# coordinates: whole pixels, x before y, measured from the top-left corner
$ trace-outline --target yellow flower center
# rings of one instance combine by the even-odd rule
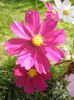
[[[50,11],[54,14],[56,13],[54,10]]]
[[[33,68],[31,68],[27,73],[29,78],[33,78],[34,79],[37,75],[37,71]]]
[[[35,46],[41,46],[43,42],[43,37],[40,35],[34,35],[34,37],[32,39],[32,44]]]
[[[66,10],[64,10],[63,13],[65,15],[69,15],[68,11]]]

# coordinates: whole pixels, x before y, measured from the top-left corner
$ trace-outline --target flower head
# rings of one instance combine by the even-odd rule
[[[62,46],[60,50],[66,55],[67,54],[69,54],[69,51],[66,46]]]
[[[53,8],[58,12],[59,16],[59,18],[64,20],[66,22],[70,22],[74,23],[74,17],[73,19],[74,15],[74,6],[71,6],[71,4],[69,0],[64,0],[62,4],[61,0],[59,3],[59,6]]]
[[[52,61],[56,63],[61,61],[59,60],[62,59],[63,59],[65,55],[64,55],[62,51],[57,48],[56,46],[61,44],[65,42],[66,40],[66,34],[64,33],[64,29],[55,30],[57,23],[58,22],[53,19],[53,18],[48,16],[42,23],[42,24],[41,26],[40,20],[40,16],[38,12],[39,11],[35,11],[35,13],[32,9],[29,13],[29,11],[26,12],[25,19],[25,23],[26,25],[23,24],[23,23],[16,21],[13,22],[13,25],[10,25],[10,28],[14,34],[20,37],[21,38],[14,38],[9,40],[4,44],[6,51],[6,53],[13,55],[19,54],[19,55],[16,62],[17,66],[19,64],[21,64],[21,67],[25,66],[26,70],[28,70],[34,65],[35,65],[35,69],[40,73],[45,73],[49,71],[50,67],[51,66],[49,61],[48,58]]]
[[[29,94],[32,93],[33,93],[35,87],[39,92],[45,90],[47,86],[46,82],[44,81],[47,80],[48,80],[52,78],[52,76],[50,72],[46,73],[48,74],[42,74],[44,73],[40,74],[35,70],[37,69],[33,69],[36,67],[32,68],[34,67],[30,68],[32,69],[26,70],[25,71],[25,67],[17,66],[16,66],[14,70],[14,75],[18,77],[16,78],[15,82],[16,86],[20,87],[24,86],[24,91]]]
[[[47,15],[45,16],[51,16],[55,19],[58,19],[60,22],[60,19],[57,14],[59,13],[55,10],[53,9],[55,8],[52,8],[49,2],[45,4],[47,5],[46,6],[49,11],[45,11],[43,12]]]

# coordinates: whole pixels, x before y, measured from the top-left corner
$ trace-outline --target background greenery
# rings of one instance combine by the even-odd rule
[[[13,24],[13,20],[16,20],[25,23],[24,21],[25,17],[25,13],[28,9],[30,11],[31,9],[36,10],[36,6],[35,0],[0,0],[0,100],[40,100],[38,99],[43,100],[47,98],[47,100],[72,100],[72,99],[69,94],[67,90],[66,91],[66,86],[68,83],[68,82],[64,80],[64,79],[60,81],[57,77],[59,76],[57,75],[62,75],[66,70],[64,66],[68,65],[66,64],[68,63],[58,66],[54,66],[53,62],[51,68],[50,72],[51,71],[53,75],[53,79],[52,79],[49,81],[47,81],[48,87],[46,90],[40,93],[35,90],[35,91],[33,95],[29,95],[25,93],[24,92],[23,88],[20,89],[16,87],[15,86],[14,82],[15,78],[13,76],[13,70],[15,65],[16,57],[18,56],[12,56],[5,53],[4,47],[4,43],[8,40],[16,37],[11,31],[9,27],[9,25]],[[73,43],[72,34],[72,25],[71,23],[63,22],[62,19],[60,23],[59,21],[56,29],[65,29],[65,33],[67,34],[67,42],[62,45],[67,45],[68,48],[71,53],[72,53],[72,41]],[[47,10],[44,3],[38,0],[38,10],[40,14],[41,18],[41,23],[46,16],[43,12]],[[53,7],[54,3],[53,0],[49,0],[49,1]],[[74,5],[74,0],[70,0],[72,5]]]

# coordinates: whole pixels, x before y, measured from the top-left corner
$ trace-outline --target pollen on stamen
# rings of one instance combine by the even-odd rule
[[[33,78],[32,79],[36,78],[37,74],[37,73],[36,69],[32,68],[27,72],[29,78]]]
[[[56,13],[55,10],[50,11],[54,14]]]
[[[68,11],[66,10],[64,10],[63,13],[65,15],[69,15]]]
[[[32,44],[35,46],[41,46],[43,42],[43,37],[40,35],[34,35],[34,37],[32,39]]]

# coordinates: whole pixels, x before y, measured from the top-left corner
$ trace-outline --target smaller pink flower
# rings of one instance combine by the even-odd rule
[[[59,13],[55,10],[53,10],[55,9],[51,7],[50,2],[49,2],[45,4],[47,5],[46,6],[49,11],[45,11],[43,12],[47,15],[45,16],[52,16],[56,21],[56,18],[59,22],[61,20],[58,16],[57,14]]]
[[[70,82],[68,86],[67,85],[67,90],[68,90],[72,98],[73,96],[74,98],[74,74],[70,74],[70,76],[68,78],[67,75],[65,79]]]
[[[17,66],[16,66],[14,70],[14,75],[17,76],[16,81],[15,79],[16,86],[20,87],[24,86],[24,91],[29,94],[32,93],[33,93],[35,87],[39,92],[45,90],[47,86],[46,82],[44,81],[46,80],[50,80],[48,79],[52,78],[52,76],[50,72],[46,73],[48,74],[41,73],[43,74],[39,74],[36,69],[32,67],[31,69],[27,70],[25,70],[25,67]]]

